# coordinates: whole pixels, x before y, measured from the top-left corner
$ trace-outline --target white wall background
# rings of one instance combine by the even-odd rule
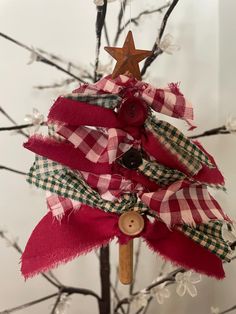
[[[171,82],[181,81],[182,90],[193,101],[198,132],[221,125],[229,115],[236,116],[235,97],[234,98],[236,69],[235,55],[236,49],[234,38],[236,26],[235,18],[236,2],[232,0],[181,0],[170,19],[166,32],[172,34],[181,47],[180,51],[171,56],[163,54],[152,68],[149,79],[159,85]],[[0,0],[0,31],[5,33],[35,47],[39,47],[62,56],[83,65],[89,66],[94,59],[95,43],[94,25],[96,10],[92,0],[83,1],[49,0],[34,1],[26,0]],[[35,90],[31,87],[40,84],[49,84],[67,77],[61,73],[46,65],[35,63],[28,66],[29,53],[0,38],[0,105],[8,111],[18,122],[22,122],[26,113],[30,113],[34,106],[46,115],[54,99],[62,90],[52,92]],[[19,236],[21,246],[24,246],[31,231],[45,212],[44,193],[29,187],[22,177],[1,170],[0,177],[0,225],[9,231],[13,235]],[[181,313],[186,314],[210,313],[210,306],[215,305],[223,309],[235,303],[234,280],[236,273],[235,264],[226,266],[226,279],[220,282],[205,278],[199,286],[199,296],[194,299],[188,296],[181,298],[176,296],[173,288],[172,296],[162,307],[154,302],[148,313],[153,314]],[[24,282],[19,271],[19,257],[15,251],[6,247],[4,242],[0,240],[0,311],[48,294],[55,290],[42,279],[38,278]],[[202,143],[216,158],[227,180],[228,194],[217,194],[218,198],[228,212],[235,218],[234,208],[235,200],[234,187],[236,183],[235,158],[234,156],[236,140],[234,135],[202,139]],[[98,263],[93,253],[75,261],[64,267],[60,267],[56,272],[58,276],[65,284],[76,285],[99,290],[98,277]],[[12,167],[27,171],[33,160],[33,155],[22,148],[23,137],[6,133],[0,133],[0,163]],[[139,28],[133,28],[137,48],[151,49],[161,19],[158,14],[143,20]],[[144,248],[136,288],[142,288],[153,280],[158,273],[160,262],[154,255]],[[92,298],[75,296],[69,313],[96,314],[96,304]],[[153,8],[166,2],[159,0],[133,0],[132,11],[134,15],[147,6]],[[114,28],[114,23],[118,10],[118,3],[110,3],[108,11],[108,29],[112,32]],[[49,313],[52,305],[51,301],[30,309],[18,313]],[[113,273],[117,262],[116,248],[112,249],[112,267]],[[9,122],[0,114],[0,126],[8,126]],[[102,51],[102,59],[106,62],[106,54]],[[121,296],[126,290],[120,287]]]

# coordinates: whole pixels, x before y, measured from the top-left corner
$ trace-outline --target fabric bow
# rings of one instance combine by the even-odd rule
[[[37,274],[67,262],[80,255],[107,244],[116,237],[119,243],[125,244],[131,238],[121,233],[118,226],[118,222],[119,216],[112,213],[106,213],[100,210],[84,205],[78,210],[70,209],[66,211],[64,217],[59,221],[55,220],[50,212],[41,220],[34,230],[28,242],[22,257],[22,266],[21,271],[25,278],[31,277]],[[156,252],[175,263],[202,273],[219,278],[224,278],[224,272],[220,258],[210,252],[187,237],[182,233],[176,229],[171,230],[167,228],[165,224],[156,220],[153,223],[145,219],[145,227],[140,236],[146,242],[150,249]]]
[[[193,111],[192,104],[185,98],[183,94],[179,91],[178,84],[171,83],[168,87],[164,88],[156,88],[149,84],[124,75],[119,75],[116,79],[112,79],[110,74],[93,85],[87,84],[83,85],[74,91],[75,93],[94,94],[101,93],[102,91],[108,93],[122,95],[122,96],[127,95],[130,93],[134,96],[140,97],[150,105],[153,110],[160,113],[168,116],[185,120],[190,126],[190,130],[194,128],[192,123],[193,119]]]

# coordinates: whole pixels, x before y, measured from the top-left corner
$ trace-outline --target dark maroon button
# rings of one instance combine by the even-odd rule
[[[125,153],[122,157],[122,162],[125,167],[129,169],[137,169],[142,163],[142,158],[141,151],[140,153],[137,149],[131,148],[130,150]]]
[[[143,125],[147,117],[148,113],[146,102],[141,99],[133,96],[134,97],[125,98],[122,102],[120,108],[118,112],[118,117],[121,122],[126,126],[128,125],[135,126],[139,126]]]

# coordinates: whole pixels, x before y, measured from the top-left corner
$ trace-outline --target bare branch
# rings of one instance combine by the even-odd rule
[[[146,72],[148,68],[159,55],[163,53],[163,52],[158,45],[160,42],[164,33],[167,23],[168,19],[170,16],[175,7],[179,1],[180,0],[173,0],[166,13],[165,14],[163,19],[161,25],[156,42],[154,44],[152,50],[152,54],[147,58],[141,71],[141,75],[143,76]]]
[[[17,126],[17,124],[15,120],[1,107],[0,108],[0,112],[11,122],[16,126]],[[23,135],[24,137],[28,138],[29,136],[21,130],[19,130],[19,133]]]
[[[120,33],[121,33],[129,26],[130,22],[136,25],[137,27],[139,24],[140,18],[146,15],[150,15],[154,13],[162,13],[162,11],[170,6],[170,2],[161,7],[151,10],[146,10],[139,13],[136,17],[132,18],[131,19],[131,20],[126,22],[124,26],[120,29]]]
[[[56,63],[45,57],[41,54],[32,48],[17,40],[1,32],[0,31],[0,36],[11,42],[24,49],[29,51],[37,56],[36,62],[37,61],[38,61],[46,64],[50,66],[54,67],[60,71],[72,77],[81,82],[85,83],[85,81],[79,77],[75,75],[69,71],[65,69]]]
[[[107,7],[107,0],[104,0],[104,5],[102,6],[97,6],[97,10],[96,29],[96,35],[97,41],[96,54],[94,72],[94,81],[95,83],[98,79],[98,76],[97,71],[99,63],[99,59],[101,44],[101,40],[102,32],[105,22]]]
[[[122,26],[121,26],[124,13],[127,3],[127,0],[122,1],[124,2],[121,1],[120,6],[120,10],[118,15],[118,19],[117,30],[113,44],[113,46],[116,46],[118,42],[120,36],[122,32]]]
[[[0,312],[0,314],[7,314],[15,312],[35,305],[46,301],[57,296],[58,294],[59,293],[55,293],[50,295],[49,295],[45,297],[32,301],[28,303],[23,304],[19,306],[6,310]]]
[[[227,130],[225,126],[221,126],[221,127],[214,128],[206,131],[202,133],[197,135],[189,136],[190,139],[196,139],[201,137],[205,137],[214,135],[225,134],[231,134],[231,132]]]
[[[236,305],[235,305],[230,308],[219,313],[220,314],[224,314],[229,313],[235,310],[236,310]]]
[[[22,175],[26,175],[28,173],[18,170],[8,167],[1,165],[0,166],[0,170],[5,170],[18,174]]]
[[[0,127],[0,132],[3,131],[8,131],[17,130],[26,129],[30,127],[32,127],[35,125],[33,124],[24,124],[22,125],[17,125],[10,127]],[[48,124],[45,122],[43,122],[39,125],[44,126]]]
[[[55,83],[47,85],[37,85],[33,87],[36,89],[42,90],[47,89],[51,89],[63,87],[68,85],[76,81],[76,80],[72,78],[73,79],[69,79],[63,80],[63,81],[59,83]]]

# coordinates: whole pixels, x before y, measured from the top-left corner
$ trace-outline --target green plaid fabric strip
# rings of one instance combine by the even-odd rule
[[[73,93],[63,96],[66,98],[82,102],[84,102],[95,105],[110,109],[113,109],[117,107],[119,103],[122,99],[120,96],[113,94],[104,94],[92,95],[88,95],[77,93]]]
[[[141,173],[148,177],[151,181],[152,180],[162,186],[165,186],[170,184],[174,182],[185,178],[186,176],[185,174],[175,169],[169,168],[157,163],[153,161],[147,161],[143,158],[143,164],[139,166],[137,170]]]
[[[123,194],[118,201],[114,202],[107,201],[101,198],[99,194],[87,184],[79,174],[71,171],[67,168],[55,162],[40,156],[36,156],[36,159],[27,177],[28,182],[40,188],[57,194],[63,197],[78,201],[89,206],[98,208],[108,212],[113,212],[120,213],[126,211],[132,210],[135,208],[140,211],[144,211],[148,210],[148,207],[142,203],[137,203],[137,198],[135,194]]]
[[[193,228],[188,225],[184,225],[177,227],[180,231],[181,231],[188,237],[208,250],[212,253],[216,255],[223,260],[227,261],[228,263],[231,259],[232,255],[232,251],[229,246],[223,239],[221,233],[221,231],[223,223],[220,221],[212,221],[207,224],[200,224],[195,228]]]
[[[159,141],[164,144],[167,149],[174,155],[176,155],[180,162],[187,168],[189,172],[193,175],[197,174],[202,167],[202,163],[207,165],[209,167],[214,167],[207,155],[202,151],[193,143],[181,132],[176,128],[167,122],[159,120],[156,120],[153,116],[146,120],[145,124],[146,128],[157,136]]]

